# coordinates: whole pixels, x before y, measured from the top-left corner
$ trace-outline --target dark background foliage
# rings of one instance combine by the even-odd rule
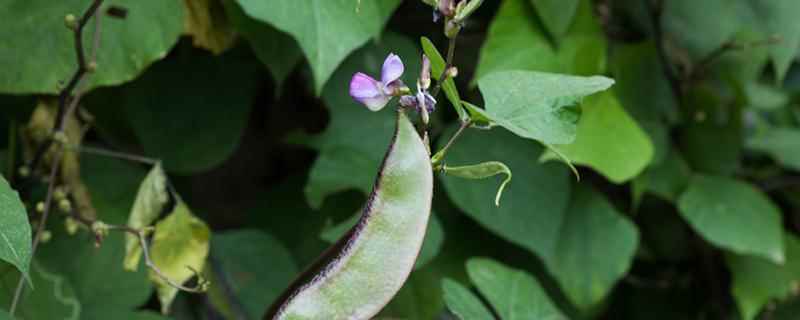
[[[605,75],[617,81],[612,89],[583,99],[575,144],[551,146],[574,161],[581,176],[577,181],[563,162],[547,159],[548,146],[497,127],[489,131],[469,129],[449,154],[446,162],[461,165],[493,160],[505,162],[515,175],[498,208],[492,203],[500,178],[477,181],[440,175],[436,178],[433,219],[419,263],[406,285],[380,316],[395,319],[455,319],[460,302],[442,281],[448,277],[468,289],[495,317],[516,319],[800,319],[800,175],[800,134],[798,112],[800,25],[794,18],[800,7],[794,0],[735,1],[541,0],[486,0],[458,35],[454,65],[458,67],[457,86],[463,100],[482,106],[484,99],[475,81],[492,72],[516,69],[583,75]],[[211,229],[211,248],[204,273],[212,284],[207,294],[180,293],[168,315],[158,316],[159,304],[145,271],[123,271],[124,244],[122,235],[114,232],[95,249],[89,231],[67,234],[64,215],[54,214],[47,228],[53,236],[36,251],[30,270],[35,289],[24,295],[17,316],[21,319],[58,319],[78,311],[77,319],[257,319],[282,289],[347,227],[364,202],[392,132],[391,112],[370,113],[347,96],[347,84],[356,70],[375,75],[388,52],[399,53],[406,64],[405,82],[412,85],[419,69],[420,37],[429,37],[442,53],[448,46],[440,23],[433,23],[433,9],[421,1],[361,0],[360,14],[376,21],[372,31],[352,31],[352,20],[309,21],[330,30],[316,43],[323,58],[309,54],[301,33],[291,34],[268,10],[295,5],[300,20],[307,5],[336,16],[354,14],[356,1],[272,1],[163,0],[138,2],[110,1],[104,5],[127,9],[126,19],[112,18],[102,9],[103,26],[96,73],[91,74],[79,108],[93,118],[82,145],[160,159],[176,192]],[[81,14],[91,1],[70,0],[50,7],[49,1],[0,0],[0,43],[0,157],[3,175],[21,194],[34,224],[40,219],[34,207],[46,194],[46,183],[19,174],[31,151],[22,136],[37,105],[50,103],[76,66],[69,30],[63,27],[64,14]],[[150,166],[86,153],[80,156],[80,174],[101,220],[125,225],[140,183]],[[442,147],[457,126],[458,117],[442,94],[432,122],[432,145]],[[3,271],[0,301],[10,303],[19,274],[8,264]],[[480,270],[499,275],[494,289],[480,281]],[[90,44],[94,30],[89,22],[85,42]],[[352,51],[334,52],[336,41]],[[520,291],[507,291],[513,283],[522,283]],[[514,317],[505,309],[523,310]]]

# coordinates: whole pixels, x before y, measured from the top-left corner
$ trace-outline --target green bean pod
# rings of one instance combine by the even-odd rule
[[[397,123],[393,138],[379,171],[372,191],[364,208],[359,222],[335,244],[284,293],[266,314],[264,319],[284,319],[289,320],[322,319],[369,319],[378,313],[395,295],[409,276],[422,244],[430,214],[433,182],[432,171],[428,150],[403,110],[397,112]]]

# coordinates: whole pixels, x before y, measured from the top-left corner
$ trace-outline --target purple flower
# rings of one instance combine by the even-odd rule
[[[402,106],[410,108],[415,108],[418,112],[422,112],[422,106],[425,106],[426,113],[432,113],[435,108],[436,100],[427,91],[431,82],[431,75],[430,77],[431,68],[430,61],[427,56],[423,54],[422,57],[422,69],[417,84],[417,91],[416,95],[403,95],[399,101]]]
[[[391,52],[384,61],[381,73],[381,81],[378,81],[366,74],[359,72],[354,75],[350,83],[350,94],[352,98],[366,106],[372,111],[377,111],[385,107],[393,96],[397,96],[401,94],[405,86],[400,79],[404,71],[404,67],[403,63],[399,57]]]

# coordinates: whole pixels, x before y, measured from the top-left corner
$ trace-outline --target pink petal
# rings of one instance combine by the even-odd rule
[[[359,72],[354,75],[350,83],[350,94],[352,98],[366,106],[369,110],[376,111],[382,109],[387,104],[391,97],[384,94],[381,88],[383,85],[371,77],[365,74]]]
[[[382,68],[381,79],[381,83],[388,84],[400,78],[404,71],[404,66],[399,56],[395,55],[394,53],[390,53],[385,60]]]

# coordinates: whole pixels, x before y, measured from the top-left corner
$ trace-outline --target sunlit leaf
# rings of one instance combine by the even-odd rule
[[[183,0],[185,16],[184,19],[184,34],[192,37],[194,46],[206,49],[216,54],[219,54],[232,46],[235,39],[235,34],[233,28],[227,20],[220,2],[216,0]]]
[[[600,76],[584,77],[528,71],[505,71],[490,74],[480,79],[479,86],[484,98],[486,115],[496,123],[522,137],[536,140],[549,144],[570,144],[575,139],[580,111],[577,106],[584,97],[607,89],[615,82],[611,79]]]
[[[153,263],[161,272],[164,276],[178,284],[182,284],[194,276],[204,267],[209,250],[210,231],[204,222],[194,216],[186,205],[179,200],[171,214],[157,224],[152,240],[151,253]],[[161,306],[162,313],[166,314],[179,289],[171,285],[151,270],[150,277],[155,284]]]
[[[582,108],[583,112],[578,123],[576,138],[573,143],[562,145],[552,145],[552,148],[560,152],[574,163],[589,166],[615,183],[622,183],[631,179],[641,173],[652,160],[654,153],[653,145],[649,138],[636,122],[621,106],[614,94],[605,92],[585,99]],[[548,159],[557,158],[552,153],[544,157]]]

